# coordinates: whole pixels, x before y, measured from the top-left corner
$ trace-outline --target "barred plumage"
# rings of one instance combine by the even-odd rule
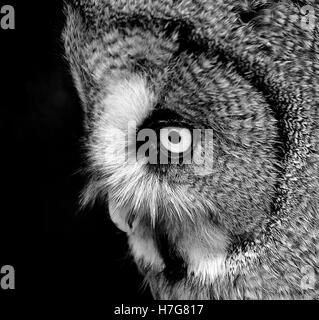
[[[86,113],[88,172],[90,179],[81,199],[84,205],[99,197],[110,204],[111,218],[128,236],[132,255],[149,283],[155,298],[186,299],[283,299],[318,298],[319,186],[319,42],[318,5],[315,1],[219,0],[163,0],[92,0],[88,1],[74,1],[66,7],[67,23],[63,34],[67,58]],[[135,121],[138,131],[150,125],[155,131],[172,125],[194,129],[211,129],[214,135],[206,144],[205,157],[209,156],[210,172],[201,174],[201,164],[178,164],[150,165],[145,157],[135,163],[130,163],[125,152],[135,138],[128,128],[129,121]]]

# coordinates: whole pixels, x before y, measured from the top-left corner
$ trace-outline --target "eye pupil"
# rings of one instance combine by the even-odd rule
[[[176,144],[180,143],[182,139],[180,135],[177,131],[171,131],[169,135],[168,140],[172,143]]]
[[[179,128],[167,127],[160,130],[160,140],[163,147],[164,148],[169,151],[173,154],[180,154],[185,152],[191,147],[192,141],[192,136],[190,130],[185,128]]]

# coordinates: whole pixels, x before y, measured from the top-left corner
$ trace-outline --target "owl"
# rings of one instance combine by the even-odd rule
[[[87,181],[81,196],[82,207],[101,200],[111,219],[127,236],[130,253],[156,299],[318,299],[319,217],[319,8],[315,1],[221,0],[78,0],[65,5],[66,23],[63,33],[65,53],[84,111],[86,169]]]

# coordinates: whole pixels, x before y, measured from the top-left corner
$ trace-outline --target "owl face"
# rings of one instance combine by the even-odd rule
[[[246,241],[252,241],[264,226],[269,214],[275,193],[279,162],[277,158],[279,141],[276,120],[266,99],[252,84],[239,75],[232,64],[224,61],[217,53],[201,51],[190,42],[189,49],[177,42],[180,37],[179,31],[168,33],[160,30],[155,26],[146,29],[128,26],[110,29],[106,33],[96,34],[94,30],[84,28],[79,13],[70,9],[65,42],[73,38],[84,46],[67,46],[74,78],[81,97],[86,115],[86,145],[90,180],[83,194],[82,201],[84,205],[100,196],[108,207],[111,220],[123,231],[127,233],[132,254],[142,270],[152,270],[163,274],[170,281],[176,281],[187,275],[193,275],[203,281],[213,281],[218,276],[227,273],[227,262],[233,250]]]
[[[122,230],[128,234],[133,255],[140,264],[159,270],[166,269],[177,256],[187,271],[198,273],[205,278],[208,273],[217,274],[221,272],[234,242],[240,239],[253,239],[265,222],[270,211],[277,173],[276,145],[277,141],[276,121],[265,99],[230,67],[224,65],[216,59],[209,59],[205,56],[185,55],[168,61],[161,73],[130,72],[109,82],[106,90],[100,92],[100,99],[93,107],[98,111],[88,138],[88,152],[93,175],[84,197],[91,198],[100,193],[108,203],[111,219]],[[218,265],[214,268],[199,267],[198,262],[204,257]]]
[[[76,0],[66,8],[67,20],[64,35],[66,54],[85,113],[87,168],[89,180],[82,196],[82,205],[88,204],[98,198],[104,202],[114,223],[127,234],[131,254],[148,282],[155,298],[189,299],[276,298],[300,298],[301,293],[305,294],[304,281],[310,275],[303,273],[304,267],[316,270],[318,265],[311,230],[317,234],[318,200],[318,121],[315,84],[317,79],[315,54],[318,35],[316,27],[317,5],[312,1],[275,1],[261,0],[243,1],[141,0],[137,1],[117,0]],[[318,296],[316,286],[308,296]]]

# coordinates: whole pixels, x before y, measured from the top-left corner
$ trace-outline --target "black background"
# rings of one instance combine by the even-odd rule
[[[126,238],[109,220],[105,207],[97,206],[92,210],[85,210],[79,213],[78,196],[86,180],[78,172],[82,164],[80,138],[82,134],[82,118],[81,107],[67,65],[64,60],[61,33],[64,24],[63,1],[11,1],[0,2],[0,6],[7,4],[14,5],[16,14],[16,30],[0,30],[0,50],[1,54],[0,75],[1,180],[0,266],[7,264],[15,266],[16,272],[16,290],[14,294],[25,293],[46,298],[53,295],[66,297],[74,295],[86,297],[97,294],[102,298],[123,301],[143,300],[148,302],[151,298],[149,291],[142,288],[142,279],[127,252]]]

